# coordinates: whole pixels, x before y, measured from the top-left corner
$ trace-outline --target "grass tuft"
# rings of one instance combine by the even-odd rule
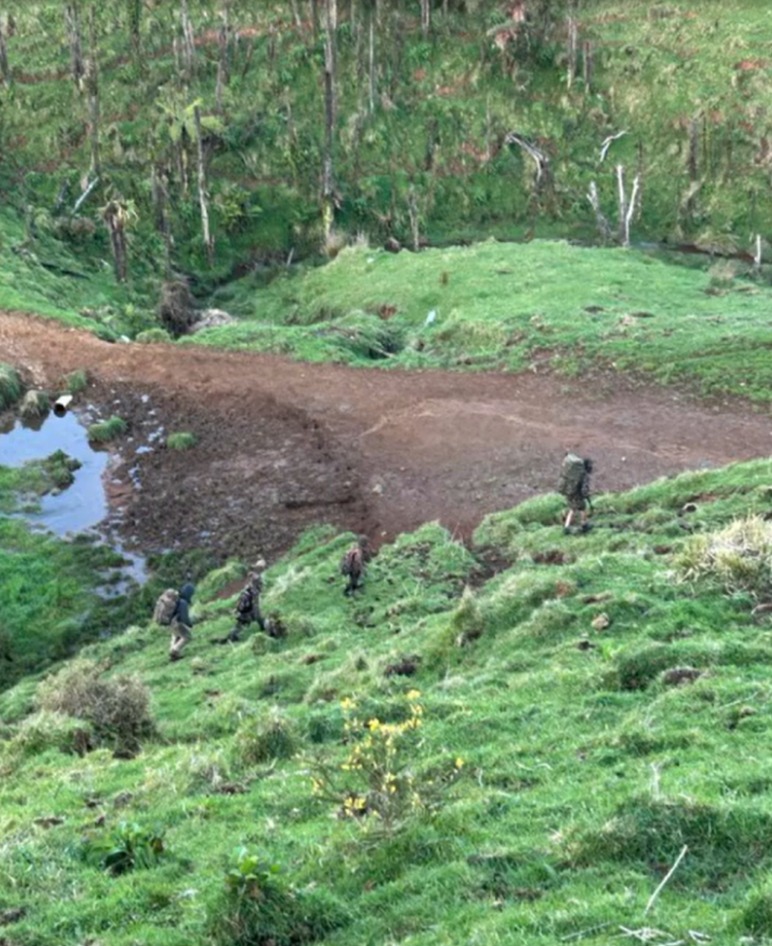
[[[103,421],[97,422],[88,427],[88,438],[91,442],[98,443],[106,443],[116,439],[127,431],[128,426],[126,421],[116,415],[112,415],[111,417]]]

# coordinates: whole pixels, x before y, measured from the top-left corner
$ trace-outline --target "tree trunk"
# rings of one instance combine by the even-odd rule
[[[421,20],[422,38],[427,39],[431,29],[431,0],[421,0]]]
[[[337,0],[326,0],[325,42],[324,85],[325,134],[324,143],[322,189],[322,208],[323,232],[325,240],[330,236],[334,221],[334,131],[336,116],[336,97],[335,78],[336,66],[335,43],[335,32],[337,24]]]
[[[209,216],[206,189],[206,179],[200,109],[197,105],[194,110],[194,116],[197,144],[198,190],[203,240],[206,248],[208,264],[213,265],[214,253],[214,241],[210,231]]]
[[[187,0],[181,0],[180,17],[183,39],[182,48],[186,74],[188,78],[192,77],[195,66],[195,41],[193,29],[188,8]]]
[[[377,92],[376,71],[375,30],[378,17],[378,0],[373,0],[372,4],[370,8],[369,19],[368,60],[368,79],[369,101],[369,108],[371,115],[374,111]]]
[[[75,0],[68,0],[64,6],[64,14],[70,48],[71,76],[78,91],[82,91],[82,83],[85,71],[82,52],[82,38],[78,6]]]
[[[84,83],[88,99],[88,133],[91,150],[91,173],[96,176],[101,175],[101,167],[99,137],[100,133],[100,107],[95,10],[93,5],[89,11],[89,52],[84,77]]]
[[[141,66],[142,62],[141,53],[141,32],[142,0],[127,0],[128,4],[128,22],[133,59],[136,66]]]
[[[126,282],[128,270],[127,259],[127,251],[125,229],[125,210],[119,201],[111,200],[103,210],[103,218],[108,228],[113,255],[116,278],[118,282]]]
[[[227,1],[223,7],[221,24],[218,37],[218,47],[219,53],[216,82],[215,97],[217,112],[223,112],[223,92],[230,80],[230,52],[232,36],[232,30],[229,20],[229,5]]]
[[[574,5],[572,4],[567,20],[567,31],[568,35],[567,52],[567,87],[569,91],[572,87],[573,81],[576,75],[577,63],[578,33],[578,25],[575,13]]]
[[[5,35],[2,25],[0,25],[0,74],[5,85],[10,84],[10,73]]]

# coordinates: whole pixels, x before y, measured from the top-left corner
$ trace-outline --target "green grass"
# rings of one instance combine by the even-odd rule
[[[171,432],[166,439],[166,445],[171,449],[182,451],[190,449],[195,446],[197,440],[194,434],[184,431]]]
[[[109,418],[89,425],[87,433],[89,441],[96,443],[106,443],[115,440],[126,432],[128,428],[127,422],[115,414]]]
[[[345,249],[330,265],[278,279],[260,290],[248,276],[241,283],[238,296],[253,307],[236,324],[204,331],[183,343],[274,352],[312,361],[335,361],[363,366],[518,371],[547,368],[593,381],[597,372],[646,374],[664,384],[685,384],[704,393],[731,393],[764,402],[772,397],[772,376],[768,357],[770,287],[739,275],[719,294],[711,290],[708,272],[669,263],[642,251],[577,247],[564,242],[501,243],[490,241],[468,248],[438,249],[396,256],[374,248]],[[742,373],[731,369],[742,362]]]
[[[692,929],[723,943],[743,934],[769,935],[767,838],[772,824],[772,768],[765,762],[772,686],[772,639],[767,615],[752,616],[753,596],[723,590],[710,580],[679,580],[677,561],[697,535],[708,538],[767,507],[770,461],[756,461],[658,481],[627,493],[597,496],[594,531],[584,536],[562,535],[562,499],[553,493],[487,518],[467,549],[434,523],[383,547],[370,564],[364,590],[354,599],[344,597],[337,562],[352,538],[323,528],[308,533],[265,574],[264,612],[280,614],[289,632],[281,641],[255,633],[227,649],[208,643],[231,626],[233,598],[218,596],[243,570],[233,561],[199,584],[193,611],[199,617],[185,662],[169,664],[166,635],[144,618],[80,651],[108,676],[134,675],[149,689],[153,730],[134,759],[114,758],[107,747],[73,756],[75,730],[63,720],[35,715],[34,678],[0,693],[1,810],[7,841],[0,849],[0,870],[9,882],[6,908],[26,907],[11,929],[16,942],[73,944],[97,935],[108,946],[126,946],[137,938],[160,943],[240,942],[236,930],[344,946],[368,942],[466,944],[473,935],[492,943],[542,946],[571,936],[609,941],[628,929],[656,928],[677,939]],[[394,823],[339,816],[340,802],[314,792],[311,775],[327,771],[339,785],[362,785],[358,768],[341,768],[367,732],[400,732],[409,691],[420,692],[420,725],[399,774],[434,801],[423,810],[411,802]],[[260,881],[283,908],[254,915],[238,891]],[[115,849],[131,868],[113,877],[91,855]],[[647,903],[685,844],[689,851],[647,914]],[[689,517],[690,533],[670,528],[685,502],[703,496]],[[669,683],[665,672],[682,666],[700,672],[693,682]],[[141,839],[162,838],[162,855],[144,858]],[[364,728],[347,728],[349,697]],[[130,837],[139,845],[135,861],[123,851]],[[490,561],[511,562],[495,575],[486,570]],[[64,894],[74,882],[82,893],[74,901]],[[449,766],[460,774],[444,783]]]

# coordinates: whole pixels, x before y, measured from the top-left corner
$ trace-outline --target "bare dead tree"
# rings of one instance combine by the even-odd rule
[[[509,132],[504,139],[504,143],[516,145],[532,158],[535,163],[534,190],[537,195],[552,185],[552,171],[549,156],[532,142],[523,136],[515,132]]]
[[[614,134],[607,136],[602,143],[599,158],[599,163],[603,162],[612,143],[627,134],[626,130],[623,130]]]
[[[128,259],[126,235],[126,229],[130,216],[130,211],[126,204],[120,199],[112,199],[102,210],[102,217],[108,229],[110,239],[117,282],[125,282],[128,274]]]
[[[421,16],[421,26],[423,39],[427,39],[431,30],[431,0],[420,0]]]
[[[594,180],[590,182],[587,198],[590,203],[595,214],[596,222],[601,238],[606,242],[611,241],[611,227],[608,220],[601,210],[596,182]]]
[[[200,109],[197,104],[194,108],[194,119],[197,149],[197,175],[198,193],[203,239],[210,267],[214,258],[214,239],[210,231],[206,175],[201,118]]]
[[[640,185],[640,175],[636,174],[634,178],[631,193],[627,197],[624,180],[624,169],[623,165],[616,165],[616,171],[619,207],[619,241],[623,247],[630,247],[630,226],[637,204]]]

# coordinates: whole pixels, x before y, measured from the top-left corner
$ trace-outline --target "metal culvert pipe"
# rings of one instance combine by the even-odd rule
[[[53,409],[54,414],[59,417],[63,417],[67,412],[70,405],[73,399],[73,395],[62,395],[54,402]]]

